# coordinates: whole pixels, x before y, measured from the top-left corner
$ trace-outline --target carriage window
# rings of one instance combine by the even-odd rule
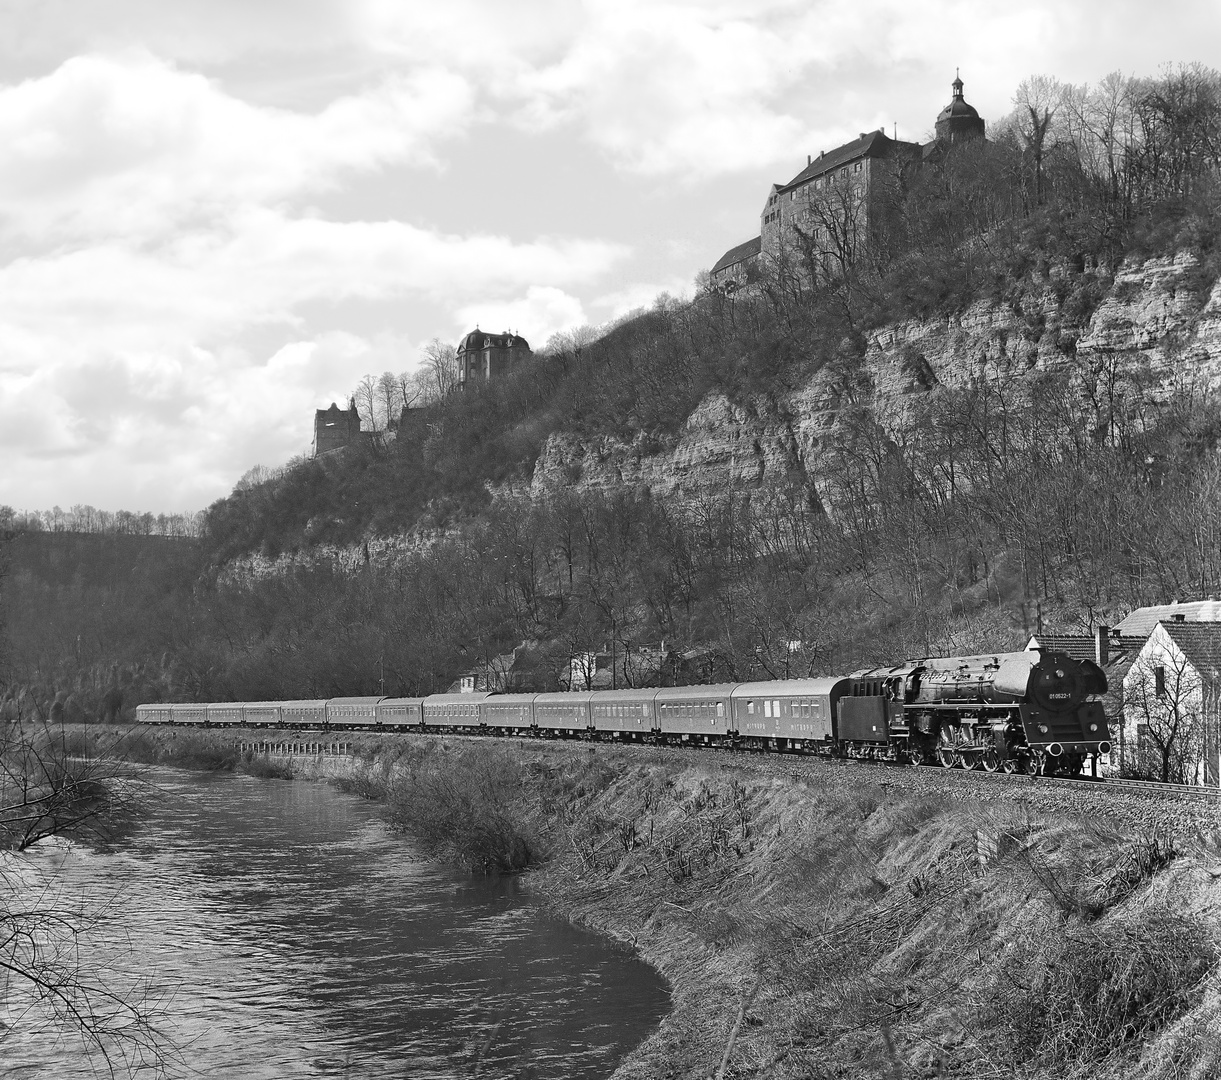
[[[773,700],[773,715],[778,718],[780,717],[781,713],[780,704],[781,704],[779,700]]]
[[[747,709],[748,715],[754,715],[754,704],[753,700],[747,701]]]
[[[716,707],[717,717],[724,717],[724,702],[718,702]]]
[[[769,718],[772,716],[771,705],[770,699],[764,699],[764,715]]]

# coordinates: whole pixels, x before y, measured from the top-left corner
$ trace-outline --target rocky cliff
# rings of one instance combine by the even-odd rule
[[[909,321],[881,328],[869,336],[861,379],[849,388],[822,370],[794,391],[769,400],[733,403],[718,393],[705,398],[677,435],[658,445],[656,439],[581,438],[565,433],[552,434],[536,465],[531,488],[535,496],[564,488],[608,488],[620,485],[644,485],[660,496],[690,499],[730,489],[748,492],[792,478],[819,478],[831,464],[825,452],[838,438],[845,403],[868,403],[884,428],[896,435],[920,412],[925,395],[939,386],[960,387],[980,378],[1011,387],[1015,393],[1034,372],[1067,368],[1085,384],[1104,378],[1140,383],[1153,398],[1187,382],[1205,390],[1221,381],[1221,286],[1190,252],[1174,256],[1124,264],[1113,277],[1100,270],[1054,266],[1016,299],[981,299],[961,314],[933,321]]]

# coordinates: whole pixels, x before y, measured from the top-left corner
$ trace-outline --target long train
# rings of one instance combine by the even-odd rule
[[[344,697],[321,700],[138,705],[137,722],[189,726],[393,730],[595,739],[779,750],[921,764],[1079,776],[1087,759],[1110,752],[1109,734],[1100,695],[1108,689],[1105,674],[1096,664],[1053,651],[1031,650],[1001,654],[916,660],[897,667],[860,671],[845,677],[601,691],[510,694],[466,693],[407,698]]]

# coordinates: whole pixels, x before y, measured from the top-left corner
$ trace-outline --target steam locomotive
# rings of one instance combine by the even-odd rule
[[[534,694],[443,694],[420,698],[349,697],[324,700],[139,705],[137,722],[189,726],[396,730],[630,741],[791,751],[956,768],[1079,776],[1088,757],[1110,752],[1109,734],[1100,695],[1108,688],[1105,674],[1096,664],[1053,651],[1032,650],[1000,654],[915,660],[897,667],[864,670],[845,677],[658,688]]]

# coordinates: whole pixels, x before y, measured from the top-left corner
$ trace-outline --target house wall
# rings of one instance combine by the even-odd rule
[[[1193,783],[1217,783],[1218,768],[1216,731],[1218,715],[1216,689],[1206,688],[1200,674],[1159,623],[1143,647],[1123,680],[1123,729],[1117,745],[1120,770],[1159,780],[1163,773],[1164,744],[1171,743],[1171,778]],[[1142,737],[1142,728],[1148,728],[1147,736]],[[1159,687],[1158,668],[1162,673]]]

